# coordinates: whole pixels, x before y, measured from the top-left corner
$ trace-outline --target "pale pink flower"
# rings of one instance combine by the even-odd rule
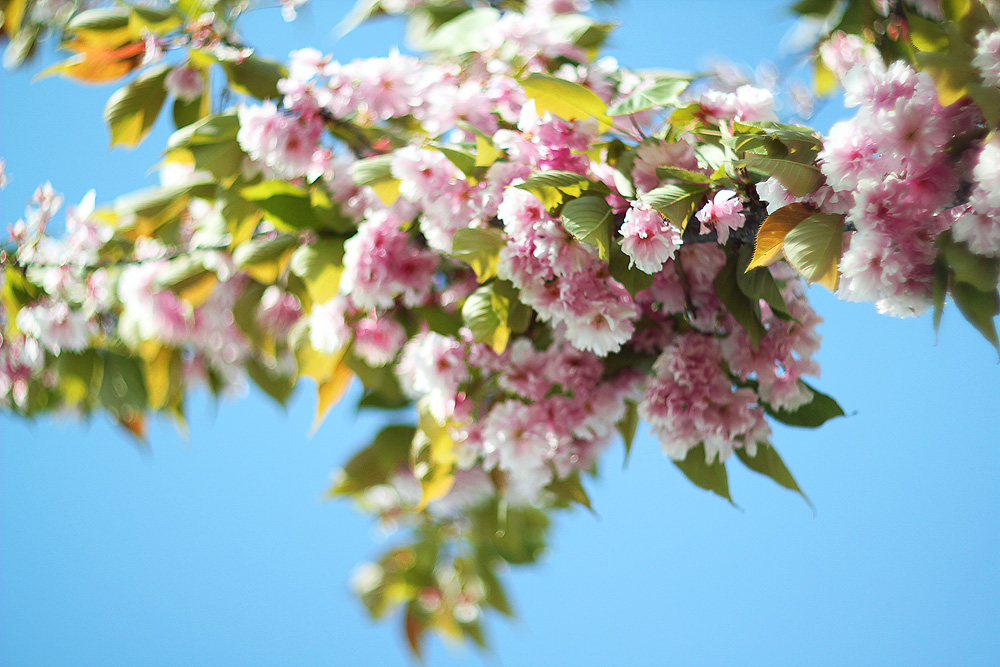
[[[647,204],[638,201],[632,202],[625,216],[625,221],[620,230],[623,236],[622,249],[630,259],[630,266],[635,266],[645,273],[657,273],[666,261],[673,258],[682,241],[678,230]]]
[[[730,231],[741,228],[746,220],[740,213],[744,207],[734,191],[726,190],[720,190],[711,201],[706,204],[696,213],[696,217],[701,223],[700,233],[707,234],[712,227],[716,230],[719,244],[724,245],[728,240]]]
[[[204,92],[204,79],[198,68],[187,66],[172,68],[165,78],[164,84],[168,92],[181,101],[190,103],[201,97]]]

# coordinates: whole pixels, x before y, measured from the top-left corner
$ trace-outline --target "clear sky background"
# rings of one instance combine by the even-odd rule
[[[642,427],[628,469],[623,471],[621,444],[611,448],[590,491],[598,518],[583,511],[565,514],[555,521],[550,550],[542,564],[507,576],[519,620],[493,619],[487,627],[494,651],[485,655],[433,641],[428,648],[429,665],[1000,665],[1000,368],[994,350],[950,306],[937,343],[929,317],[900,321],[876,315],[873,305],[843,303],[817,287],[811,295],[824,318],[819,388],[836,397],[850,414],[814,431],[775,427],[773,442],[817,508],[815,516],[801,499],[735,464],[729,468],[736,509],[685,481]],[[185,442],[167,423],[153,426],[151,453],[141,453],[103,417],[84,425],[68,418],[27,422],[0,415],[0,665],[399,665],[408,662],[397,619],[373,625],[347,588],[353,566],[382,552],[388,542],[347,503],[322,502],[330,474],[373,434],[377,420],[356,417],[349,394],[312,439],[307,437],[315,399],[304,385],[286,411],[256,391],[217,407],[201,392],[190,398],[191,435]],[[11,184],[0,195],[0,225],[16,221],[36,184],[49,180],[75,204],[93,186],[103,202],[144,185],[170,130],[164,121],[140,150],[110,152],[100,113],[114,87],[84,89],[53,78],[30,83],[39,68],[0,76],[0,156],[6,158]],[[750,66],[774,56],[789,25],[782,2],[623,0],[614,12],[621,25],[608,52],[630,66],[695,70],[713,53]],[[298,46],[315,46],[343,60],[384,54],[402,38],[398,24],[376,23],[335,42],[330,30],[349,7],[345,0],[314,0],[301,22],[285,26],[272,12],[245,25],[249,42],[279,57]],[[828,107],[820,124],[837,117]]]

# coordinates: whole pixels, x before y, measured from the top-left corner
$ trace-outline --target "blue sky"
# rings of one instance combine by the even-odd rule
[[[548,665],[659,664],[778,665],[1000,665],[1000,369],[995,352],[949,307],[936,343],[929,318],[898,320],[877,316],[872,305],[843,303],[816,287],[813,304],[824,318],[821,389],[837,397],[850,415],[815,431],[775,427],[773,442],[817,508],[815,516],[798,497],[735,465],[729,474],[738,510],[687,483],[644,430],[624,471],[620,447],[612,447],[590,492],[599,517],[577,511],[556,520],[550,552],[538,567],[512,571],[507,580],[520,618],[490,622],[491,656],[431,643],[428,664]],[[349,395],[311,439],[307,437],[315,399],[304,386],[285,411],[257,393],[216,406],[201,393],[190,400],[191,434],[185,441],[166,423],[153,428],[151,453],[142,453],[105,420],[45,419],[33,424],[0,415],[0,664],[13,665],[405,664],[404,641],[395,622],[372,624],[347,589],[351,568],[385,548],[386,540],[346,503],[326,503],[320,498],[331,472],[374,432],[376,420],[356,417]],[[93,186],[101,202],[142,186],[170,129],[163,123],[140,151],[108,151],[100,113],[113,88],[80,88],[52,78],[31,83],[32,71],[0,75],[0,154],[7,162],[11,185],[0,194],[0,223],[15,221],[35,185],[48,179],[74,204]],[[631,0],[615,10],[621,26],[609,51],[629,66],[696,70],[713,53],[750,65],[775,55],[787,27],[780,2]],[[297,46],[315,46],[342,59],[383,54],[402,37],[397,25],[378,23],[335,43],[330,31],[348,3],[315,1],[301,24],[250,21],[247,38],[267,53],[280,55]]]

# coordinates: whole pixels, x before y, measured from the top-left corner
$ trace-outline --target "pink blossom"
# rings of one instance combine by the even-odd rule
[[[625,216],[625,221],[620,230],[623,236],[622,249],[630,257],[630,266],[635,266],[645,273],[655,273],[661,269],[665,261],[673,258],[682,241],[678,230],[666,221],[659,213],[643,202],[632,202]]]
[[[189,66],[173,67],[165,78],[164,84],[168,92],[181,101],[189,103],[199,99],[204,93],[204,79],[199,69]]]
[[[743,207],[735,192],[728,190],[720,190],[711,201],[706,204],[696,213],[696,217],[701,223],[700,233],[707,234],[712,226],[717,232],[718,242],[722,246],[727,242],[730,231],[741,228],[746,220],[741,214]]]

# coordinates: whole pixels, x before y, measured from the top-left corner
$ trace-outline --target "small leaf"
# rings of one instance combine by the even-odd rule
[[[322,239],[312,244],[300,246],[293,254],[289,265],[292,272],[301,278],[305,284],[310,297],[314,303],[324,303],[338,294],[343,267],[344,243],[339,239]]]
[[[714,280],[714,287],[720,300],[734,319],[748,334],[751,344],[755,349],[767,332],[762,323],[760,314],[759,303],[751,299],[741,291],[738,281],[738,260],[735,255],[729,254],[727,261]]]
[[[349,367],[342,361],[336,367],[331,377],[317,385],[317,408],[313,424],[310,430],[310,437],[316,433],[330,410],[340,399],[349,387],[354,376]],[[346,354],[346,349],[341,356]]]
[[[495,276],[499,258],[499,253],[506,245],[503,233],[497,229],[489,228],[468,228],[456,230],[452,240],[452,256],[470,265],[475,271],[480,284]]]
[[[704,444],[700,444],[688,451],[684,461],[672,461],[691,482],[703,489],[710,491],[733,503],[729,490],[727,472],[724,463],[716,459],[711,463],[706,462],[706,453]]]
[[[423,510],[428,503],[444,496],[450,491],[454,483],[454,470],[456,461],[455,442],[451,435],[451,422],[441,424],[431,414],[426,404],[422,403],[418,405],[419,419],[418,431],[414,439],[412,456],[414,463],[413,468],[421,483],[422,495],[417,511]]]
[[[641,88],[607,110],[607,115],[616,116],[626,115],[653,108],[672,106],[676,106],[679,100],[679,96],[686,90],[690,83],[690,79],[686,78],[664,77],[657,77],[652,84]]]
[[[579,471],[575,471],[564,478],[560,479],[554,475],[553,480],[546,486],[546,490],[554,494],[558,502],[569,503],[576,503],[582,505],[592,512],[594,511],[589,497],[582,483],[580,476]]]
[[[597,246],[601,259],[607,262],[610,258],[611,231],[612,211],[607,202],[602,198],[594,196],[585,196],[568,202],[562,209],[561,218],[564,228],[580,241]]]
[[[559,171],[543,171],[531,175],[522,183],[516,185],[515,187],[531,192],[551,211],[560,205],[568,197],[577,197],[594,184],[586,177],[573,172]]]
[[[654,280],[653,275],[645,273],[637,267],[632,265],[632,260],[622,249],[620,243],[613,241],[610,247],[610,260],[609,265],[611,276],[625,287],[634,298],[638,292],[650,287]]]
[[[960,282],[952,285],[952,297],[964,317],[1000,352],[1000,345],[994,319],[1000,312],[1000,298],[996,291],[986,292],[980,291],[968,283]]]
[[[707,193],[707,187],[695,184],[668,184],[656,188],[642,195],[641,199],[659,212],[683,233],[689,219],[693,214]]]
[[[355,494],[373,486],[386,482],[408,463],[411,446],[416,429],[413,425],[394,424],[384,427],[367,447],[356,453],[343,468],[333,486],[328,492],[328,496]]]
[[[949,273],[946,265],[939,257],[934,264],[934,270],[932,288],[933,318],[933,326],[936,335],[939,331],[940,325],[943,313],[949,281]]]
[[[836,290],[839,280],[838,268],[842,250],[843,224],[843,215],[814,213],[786,234],[783,247],[785,255],[792,266],[809,281],[818,283],[832,291]]]
[[[544,74],[537,73],[531,75],[522,82],[526,95],[535,102],[536,111],[540,114],[546,111],[565,120],[582,120],[593,117],[599,121],[601,132],[606,131],[611,125],[611,119],[607,114],[607,106],[599,96],[591,90],[580,84]]]
[[[236,266],[262,284],[274,284],[284,272],[297,244],[295,237],[288,235],[282,235],[274,238],[261,238],[248,241],[238,246],[233,255]]]
[[[758,230],[755,242],[753,257],[746,270],[748,271],[771,264],[782,256],[784,240],[788,233],[804,220],[812,215],[816,211],[800,203],[793,203],[776,210],[766,218]]]
[[[793,411],[774,408],[764,403],[762,405],[768,415],[787,425],[792,426],[810,428],[816,428],[822,425],[828,420],[845,415],[844,411],[835,399],[819,391],[801,379],[798,381],[813,394],[813,400]]]
[[[751,270],[746,267],[751,259],[752,251],[751,246],[741,246],[739,253],[736,274],[736,282],[740,291],[753,302],[755,300],[764,300],[776,314],[791,320],[791,314],[778,285],[769,269],[765,267],[761,267]]]
[[[220,62],[229,80],[230,86],[238,92],[262,100],[280,97],[277,85],[279,80],[288,76],[288,71],[281,63],[252,54],[245,57],[239,62],[225,61]]]
[[[639,422],[638,407],[636,402],[627,398],[625,402],[626,408],[626,412],[622,419],[615,425],[622,437],[625,449],[625,455],[623,465],[627,464]]]
[[[739,458],[748,468],[768,477],[778,484],[799,494],[812,509],[813,504],[799,486],[776,450],[769,443],[761,442],[756,444],[756,454],[751,457],[744,447],[737,448],[735,452]]]
[[[714,182],[711,177],[700,172],[696,172],[676,167],[664,166],[656,168],[656,175],[661,179],[668,179],[681,181],[687,183],[702,185],[710,185]]]

